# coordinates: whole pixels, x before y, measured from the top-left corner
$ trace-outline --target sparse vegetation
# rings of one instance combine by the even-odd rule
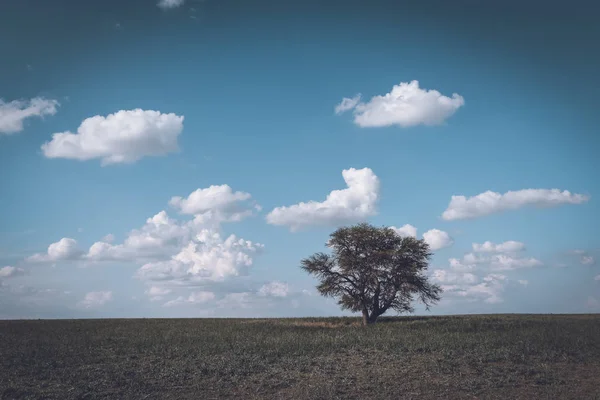
[[[472,316],[381,318],[378,323],[364,329],[357,318],[264,319],[173,319],[0,321],[0,394],[3,399],[187,399],[237,398],[242,399],[295,399],[422,398],[600,399],[600,315],[490,315]]]

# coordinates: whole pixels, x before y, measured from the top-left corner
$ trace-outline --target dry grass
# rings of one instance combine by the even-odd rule
[[[492,399],[499,398],[522,399],[600,399],[600,316],[489,315],[475,316],[387,318],[374,326],[362,328],[357,318],[268,319],[259,320],[218,319],[182,319],[11,321],[0,321],[0,396],[4,399],[113,399],[128,398],[161,399],[237,398],[248,399],[351,399],[370,398],[387,399],[436,398]]]

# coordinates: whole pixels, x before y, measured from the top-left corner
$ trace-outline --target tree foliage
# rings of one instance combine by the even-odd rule
[[[338,303],[342,308],[355,312],[362,312],[364,325],[374,323],[380,315],[391,309],[401,313],[414,311],[412,304],[415,299],[420,301],[428,308],[440,300],[441,288],[437,285],[430,283],[425,273],[431,256],[427,243],[412,237],[402,237],[389,227],[377,227],[364,223],[353,226],[340,228],[331,234],[326,246],[331,249],[331,254],[320,252],[301,260],[301,268],[318,278],[321,283],[316,287],[323,296],[338,298]]]

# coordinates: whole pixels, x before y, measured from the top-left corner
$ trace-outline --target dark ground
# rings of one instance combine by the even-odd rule
[[[205,399],[220,398],[257,399],[353,399],[358,398],[381,399],[497,399],[600,399],[600,315],[491,315],[487,316],[419,317],[389,318],[367,328],[357,326],[358,319],[346,318],[259,320],[244,319],[149,319],[0,321],[0,394],[2,399]]]

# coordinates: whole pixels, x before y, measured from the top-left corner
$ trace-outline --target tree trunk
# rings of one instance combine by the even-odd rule
[[[363,308],[362,315],[362,325],[365,326],[369,324],[370,324],[370,318],[368,312],[368,310],[364,309]]]
[[[373,324],[376,322],[378,316],[376,313],[372,313],[370,316],[368,310],[364,309],[362,312],[362,325],[364,326],[368,325]]]
[[[369,319],[369,324],[373,324],[377,322],[376,321],[379,315],[375,313],[372,313],[371,317]]]

